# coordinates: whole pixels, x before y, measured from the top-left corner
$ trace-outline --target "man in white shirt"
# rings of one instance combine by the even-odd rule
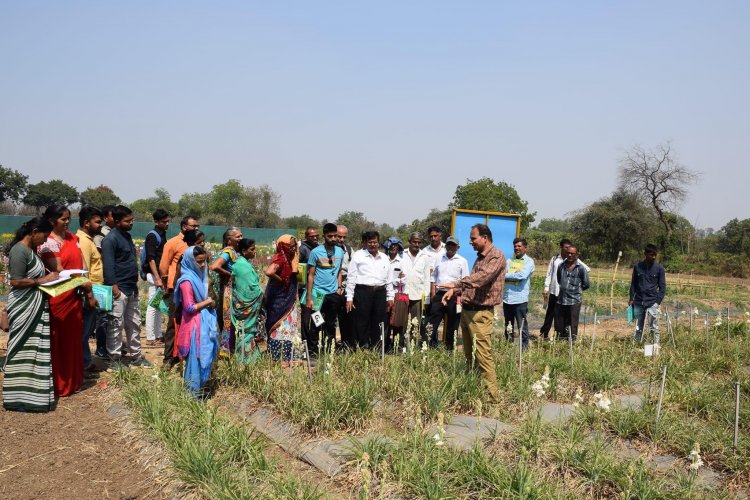
[[[346,310],[350,312],[354,311],[354,322],[358,348],[375,348],[380,340],[381,324],[384,329],[387,314],[393,306],[394,294],[391,278],[391,267],[389,258],[380,251],[379,233],[375,231],[366,231],[363,236],[365,248],[352,253],[352,257],[349,265],[346,292]]]
[[[423,249],[427,254],[431,256],[433,263],[430,270],[432,272],[442,256],[445,254],[445,244],[442,240],[442,232],[440,228],[436,226],[431,226],[427,229],[427,233],[430,244]]]
[[[567,239],[562,239],[559,244],[560,246],[560,253],[552,258],[549,263],[547,273],[545,278],[543,294],[544,298],[547,303],[547,308],[543,325],[540,329],[541,336],[546,339],[550,330],[553,326],[555,315],[555,308],[559,292],[559,285],[557,279],[557,270],[560,264],[566,260],[569,248],[572,244],[571,240]],[[586,271],[588,273],[591,269],[579,259],[578,261]]]
[[[408,248],[403,254],[401,260],[401,272],[399,276],[403,293],[407,294],[409,299],[409,315],[410,321],[417,318],[420,335],[425,341],[424,323],[422,319],[426,307],[425,303],[430,299],[430,276],[433,263],[433,255],[421,249],[423,239],[420,232],[414,232],[410,235]],[[410,322],[405,328],[404,339],[408,342],[413,332],[413,328]]]
[[[454,236],[448,236],[445,245],[445,253],[440,259],[431,276],[431,298],[428,319],[429,342],[431,347],[437,347],[438,343],[437,331],[443,317],[447,315],[443,338],[447,349],[453,351],[455,335],[460,321],[460,310],[457,306],[457,300],[461,294],[454,294],[446,304],[441,303],[446,290],[441,285],[457,281],[469,275],[469,269],[467,260],[457,253],[459,242]]]

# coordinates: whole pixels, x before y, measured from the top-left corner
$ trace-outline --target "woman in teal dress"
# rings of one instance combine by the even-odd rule
[[[255,256],[256,248],[254,240],[244,238],[238,242],[237,249],[239,256],[233,264],[232,273],[231,318],[236,340],[235,357],[241,362],[247,364],[252,363],[260,357],[260,352],[257,346],[257,337],[263,294],[257,272],[252,264],[252,260]]]

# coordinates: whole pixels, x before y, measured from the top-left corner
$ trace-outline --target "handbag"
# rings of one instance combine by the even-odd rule
[[[393,307],[390,318],[390,326],[397,328],[401,328],[406,326],[408,321],[409,307],[409,299],[408,294],[403,293],[401,290],[401,283],[399,283],[399,290],[395,295],[394,307]]]

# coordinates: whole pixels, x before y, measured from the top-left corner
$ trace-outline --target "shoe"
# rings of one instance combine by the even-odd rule
[[[140,356],[140,357],[130,363],[131,368],[132,367],[153,368],[153,364],[148,361],[144,356]]]
[[[108,360],[108,356],[106,352],[104,351],[97,350],[93,355],[93,357],[104,360]]]

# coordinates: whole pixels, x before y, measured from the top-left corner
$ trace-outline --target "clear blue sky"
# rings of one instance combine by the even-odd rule
[[[458,184],[487,175],[514,185],[539,218],[561,216],[608,194],[615,188],[617,158],[634,142],[648,147],[670,139],[682,163],[704,174],[681,212],[698,226],[719,228],[731,218],[749,218],[750,68],[748,64],[750,1],[707,1],[447,2],[254,2],[126,1],[55,2],[1,0],[0,163],[28,174],[33,182],[59,177],[79,188],[107,183],[126,201],[151,195],[155,187],[165,186],[176,200],[183,192],[208,191],[212,185],[235,177],[247,185],[268,184],[282,195],[282,216],[307,214],[331,219],[344,210],[362,211],[371,219],[396,225],[424,216],[431,207],[445,207]]]

